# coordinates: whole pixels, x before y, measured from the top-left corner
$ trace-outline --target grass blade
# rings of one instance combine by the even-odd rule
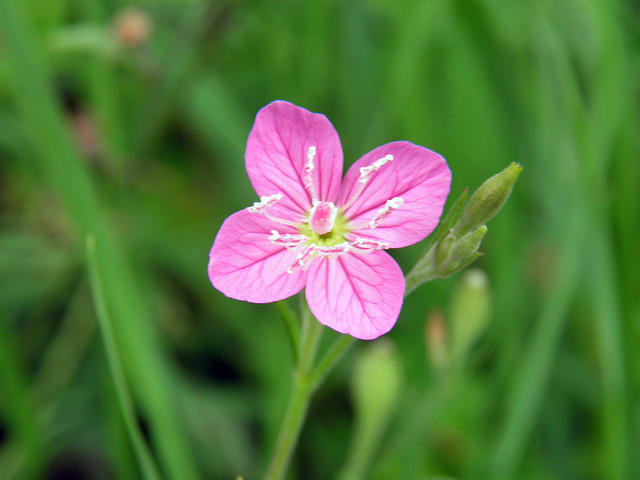
[[[121,353],[132,380],[132,386],[149,421],[151,433],[158,448],[158,454],[169,477],[182,480],[197,478],[197,471],[183,433],[179,415],[175,410],[171,368],[160,346],[151,321],[151,315],[141,297],[139,284],[119,245],[110,234],[88,173],[73,147],[66,130],[64,118],[55,100],[32,33],[28,29],[18,1],[2,0],[0,4],[0,28],[3,34],[3,52],[10,68],[15,103],[29,129],[28,133],[35,152],[33,159],[40,161],[39,167],[47,184],[59,195],[81,234],[93,233],[98,243],[98,256],[104,280],[103,286],[110,304],[114,326],[122,343]]]
[[[101,279],[96,256],[95,237],[88,235],[86,241],[87,257],[92,293],[94,300],[97,317],[104,344],[111,375],[125,425],[142,471],[146,480],[159,480],[160,476],[152,456],[137,424],[134,406],[127,387],[124,373],[118,352],[110,318],[104,296]]]

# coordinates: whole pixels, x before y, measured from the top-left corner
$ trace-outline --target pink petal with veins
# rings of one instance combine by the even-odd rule
[[[316,260],[309,268],[306,291],[306,297],[311,311],[321,323],[341,333],[345,333],[357,338],[367,340],[376,338],[388,332],[394,325],[401,309],[405,286],[404,278],[401,270],[393,258],[383,251],[377,251],[366,255],[356,254],[348,254],[336,257]]]
[[[220,228],[211,250],[208,271],[209,277],[213,286],[227,296],[239,300],[243,300],[255,303],[267,303],[287,298],[301,291],[306,281],[306,272],[300,269],[290,274],[285,271],[296,262],[295,253],[281,246],[273,244],[269,239],[270,231],[274,229],[281,233],[297,233],[293,228],[272,222],[262,215],[242,210],[228,217]]]
[[[257,115],[248,139],[245,155],[246,168],[252,185],[259,196],[270,195],[279,192],[285,196],[274,208],[274,212],[290,211],[288,217],[297,219],[308,212],[312,204],[312,189],[318,194],[316,199],[335,202],[340,190],[343,161],[343,153],[338,135],[331,123],[324,115],[314,113],[285,101],[274,101],[260,110]],[[313,188],[305,188],[305,175],[311,175]]]
[[[413,244],[427,237],[437,226],[448,194],[451,181],[451,173],[443,157],[428,149],[406,141],[397,141],[380,146],[363,156],[350,168],[345,177],[338,206],[346,204],[360,186],[360,168],[370,166],[377,160],[392,154],[394,159],[385,163],[378,171],[374,172],[357,199],[345,212],[352,226],[356,227],[353,234],[359,237],[370,238],[387,242],[390,248],[398,248]],[[402,199],[400,206],[389,211],[375,229],[368,229],[369,224],[385,206],[386,202],[398,196]]]

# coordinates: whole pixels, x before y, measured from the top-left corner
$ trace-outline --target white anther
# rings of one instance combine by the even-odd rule
[[[388,200],[385,204],[385,208],[397,209],[398,208],[403,205],[403,198],[401,197],[392,197],[394,198]]]
[[[385,218],[390,214],[392,210],[399,208],[403,203],[402,197],[394,197],[386,201],[385,206],[379,209],[377,213],[370,221],[368,225],[369,229],[375,229],[382,221]]]
[[[316,250],[319,256],[338,256],[347,253],[351,250],[351,245],[346,241],[339,244],[328,246],[317,246]]]
[[[269,212],[269,208],[273,206],[283,198],[283,194],[278,192],[274,194],[265,196],[261,196],[259,202],[254,202],[252,206],[246,208],[247,211],[254,214],[262,214],[267,218],[273,222],[295,228],[299,228],[300,224],[292,219],[281,218],[273,215]]]
[[[387,163],[393,161],[394,159],[393,155],[387,153],[387,155],[373,162],[370,166],[360,167],[360,176],[358,181],[362,183],[366,183],[370,180],[373,173],[378,170]]]
[[[312,172],[314,168],[314,160],[316,153],[316,146],[310,146],[307,153],[307,161],[305,165],[305,171],[308,173]]]
[[[276,194],[265,196],[261,196],[259,202],[254,202],[252,206],[246,208],[251,213],[264,213],[268,207],[270,207],[282,199],[283,196],[282,193],[274,193]]]
[[[303,183],[305,188],[311,192],[313,198],[315,199],[316,197],[313,184],[313,173],[315,166],[314,161],[316,154],[316,146],[310,146],[307,153],[307,159],[305,164],[304,169]]]
[[[314,244],[306,245],[302,250],[297,253],[295,262],[286,269],[287,273],[291,274],[298,268],[305,270],[309,267],[311,263],[316,256],[334,258],[347,253],[353,250],[352,242],[346,241],[335,245],[318,245]],[[372,251],[376,248],[371,248],[370,251]]]
[[[296,256],[296,261],[292,265],[288,267],[286,271],[288,274],[292,274],[297,268],[302,268],[304,271],[308,268],[315,255],[314,256],[316,246],[312,244],[307,246],[300,252]]]
[[[361,253],[370,253],[376,250],[386,249],[389,248],[389,243],[371,239],[360,238],[362,237],[357,237],[349,243],[354,251]]]
[[[271,242],[276,245],[281,246],[288,248],[294,248],[299,246],[309,240],[307,236],[300,234],[291,234],[289,233],[281,234],[276,230],[270,230],[271,235],[268,237]]]
[[[388,154],[383,157],[376,160],[370,165],[364,167],[360,167],[360,175],[356,186],[348,201],[342,206],[343,211],[347,211],[356,201],[364,190],[365,186],[371,179],[374,173],[384,166],[385,164],[394,160],[394,155]]]

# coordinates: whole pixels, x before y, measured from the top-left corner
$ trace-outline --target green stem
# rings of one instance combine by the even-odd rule
[[[303,297],[301,301],[302,319],[302,328],[298,361],[294,374],[293,387],[270,466],[265,476],[266,480],[280,480],[284,475],[304,422],[314,388],[310,374],[314,362],[318,344],[322,334],[323,327],[312,315]]]
[[[310,379],[312,390],[315,390],[323,381],[325,377],[333,368],[342,357],[342,356],[355,342],[355,338],[345,335],[341,335],[329,348],[313,370],[310,375]]]
[[[302,309],[302,332],[301,336],[299,360],[295,373],[306,375],[312,369],[318,345],[322,332],[323,326],[313,316],[304,300],[302,300],[301,311]]]
[[[312,391],[310,383],[308,379],[305,375],[295,374],[293,387],[277,443],[275,451],[273,455],[269,469],[265,477],[266,480],[280,480],[284,475],[304,422],[308,408],[311,399]]]
[[[405,279],[405,297],[414,291],[418,287],[423,284],[438,278],[438,275],[433,268],[433,264],[426,265],[422,269],[418,263],[407,275]]]
[[[294,357],[294,362],[297,364],[300,352],[300,337],[301,335],[299,322],[295,315],[289,306],[285,301],[278,301],[276,304],[279,310],[289,337]]]

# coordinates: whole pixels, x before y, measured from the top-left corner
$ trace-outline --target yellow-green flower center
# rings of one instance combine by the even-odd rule
[[[318,234],[312,229],[309,223],[302,224],[299,229],[299,233],[309,238],[307,242],[308,245],[324,246],[332,246],[340,244],[347,241],[346,236],[351,230],[348,225],[348,221],[341,211],[338,210],[332,230],[324,234]]]

